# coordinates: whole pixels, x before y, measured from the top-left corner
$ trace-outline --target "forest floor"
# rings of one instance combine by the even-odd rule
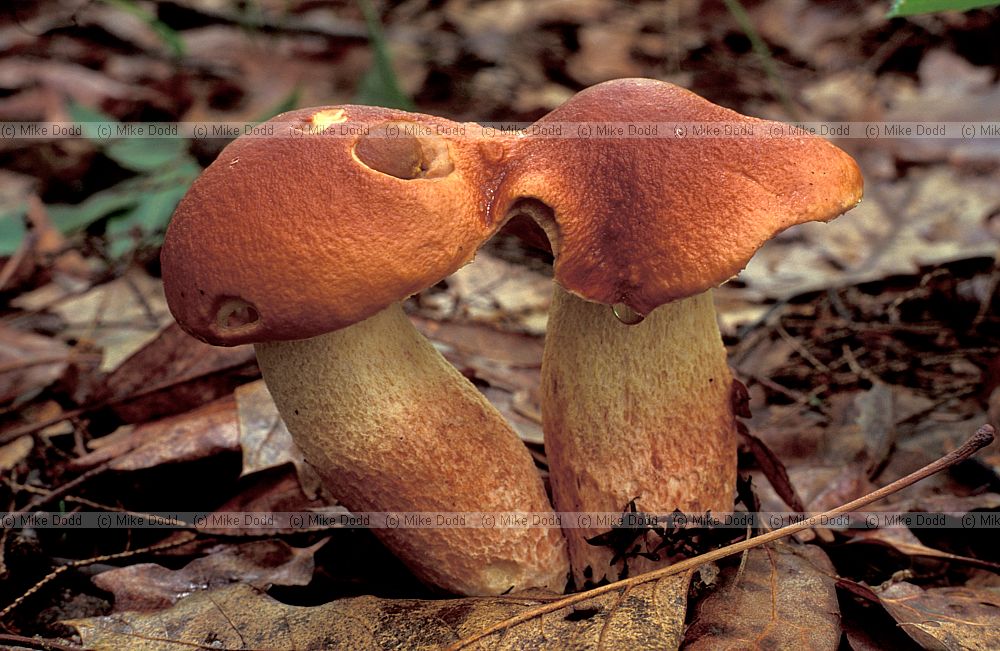
[[[316,648],[354,640],[359,648],[448,644],[542,602],[545,597],[447,601],[427,590],[364,529],[249,525],[238,528],[128,526],[151,512],[341,512],[300,457],[270,399],[250,347],[214,348],[183,334],[168,312],[160,278],[159,246],[172,210],[193,179],[228,142],[217,138],[106,142],[54,136],[0,139],[0,510],[9,514],[0,533],[0,646],[7,648]],[[90,1],[15,2],[0,15],[0,123],[95,120],[254,122],[291,108],[356,102],[393,104],[460,121],[534,121],[588,85],[623,76],[668,80],[747,115],[794,122],[979,123],[1000,118],[1000,30],[996,9],[888,19],[883,4],[765,0],[745,4],[751,32],[722,3],[492,0],[412,1],[374,9],[387,49],[359,7],[349,2]],[[774,456],[743,442],[740,459],[765,510],[788,511],[779,494],[795,493],[807,511],[818,512],[857,498],[948,453],[984,424],[1000,422],[1000,266],[1000,139],[913,137],[834,140],[856,158],[865,176],[865,202],[829,225],[808,224],[785,231],[762,249],[741,276],[716,291],[716,303],[732,369],[749,389],[751,432]],[[966,515],[1000,514],[1000,447],[995,446],[872,507],[887,512],[946,515],[939,526],[816,529],[701,569],[695,578],[599,597],[487,639],[487,649],[541,643],[613,648],[640,627],[650,648],[755,642],[769,648],[1000,648],[1000,550],[991,529],[962,527]],[[537,388],[551,284],[551,257],[503,231],[468,266],[407,303],[412,320],[513,424],[546,475]],[[30,514],[108,513],[120,526],[97,528],[14,524]],[[785,468],[766,477],[760,462],[766,456]]]

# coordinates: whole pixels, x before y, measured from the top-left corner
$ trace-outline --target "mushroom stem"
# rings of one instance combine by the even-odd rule
[[[634,497],[640,511],[663,513],[674,511],[723,513],[732,511],[736,472],[736,430],[730,395],[732,379],[716,320],[711,291],[660,306],[635,325],[623,324],[608,305],[584,301],[556,285],[548,323],[542,370],[542,413],[554,500],[558,512],[621,512]],[[566,529],[572,568],[578,585],[585,581],[618,580],[622,567],[611,568],[612,548],[587,544],[587,539],[608,531],[609,527]],[[641,557],[628,559],[630,573],[652,569],[653,563]],[[660,541],[651,533],[650,549]]]
[[[354,512],[472,512],[507,511],[551,513],[552,509],[528,451],[496,409],[415,330],[398,302],[371,317],[349,327],[309,339],[256,344],[257,357],[267,384],[289,430],[334,497]],[[424,581],[449,591],[469,595],[485,595],[540,586],[561,593],[569,573],[565,545],[558,528],[483,528],[470,521],[468,528],[419,528],[377,529],[373,532]]]

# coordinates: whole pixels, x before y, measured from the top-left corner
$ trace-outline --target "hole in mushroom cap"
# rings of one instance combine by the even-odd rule
[[[626,325],[635,325],[641,323],[645,318],[645,316],[637,312],[624,303],[617,303],[612,306],[612,311],[615,317],[622,323]]]
[[[216,312],[216,323],[219,329],[226,331],[238,330],[256,326],[259,322],[260,318],[259,314],[255,307],[242,299],[232,298],[223,301]]]
[[[359,161],[374,170],[394,177],[406,180],[425,178],[438,178],[446,176],[452,172],[454,167],[449,154],[447,143],[441,139],[433,136],[416,136],[413,131],[424,132],[428,127],[411,123],[390,123],[373,127],[356,142],[353,152]]]

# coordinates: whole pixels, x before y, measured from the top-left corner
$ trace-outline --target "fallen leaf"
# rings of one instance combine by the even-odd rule
[[[446,345],[467,356],[475,356],[489,359],[498,363],[513,367],[540,369],[544,344],[541,337],[503,331],[482,323],[460,323],[431,320],[415,316],[410,316],[415,326],[424,336],[436,343]]]
[[[114,403],[115,412],[126,422],[139,422],[199,406],[209,401],[228,394],[247,377],[259,376],[252,346],[221,347],[208,345],[183,332],[177,324],[172,322],[147,343],[123,360],[117,369],[105,378],[90,401]]]
[[[920,651],[921,647],[903,632],[885,609],[871,606],[879,603],[878,597],[867,585],[846,579],[840,578],[837,583],[841,598],[842,616],[844,630],[849,646],[854,651],[883,651],[888,648],[897,651]]]
[[[312,512],[333,516],[350,513],[343,507],[337,506],[335,501],[321,489],[316,497],[310,498],[304,493],[298,473],[292,466],[286,465],[254,476],[251,481],[244,479],[249,485],[213,512],[222,515],[230,513],[274,513],[274,521],[266,524],[244,523],[238,527],[230,526],[224,518],[207,518],[205,522],[197,526],[199,533],[232,536],[273,535],[277,533],[294,533],[303,529],[292,524],[290,518],[293,513]]]
[[[501,323],[510,328],[537,335],[544,334],[552,288],[552,279],[523,266],[511,263],[485,252],[480,252],[473,263],[462,268],[446,279],[451,294],[455,297],[457,314],[470,320],[488,323]]]
[[[598,21],[606,16],[613,8],[613,4],[607,0],[556,0],[537,5],[527,0],[492,0],[488,2],[474,2],[470,0],[462,0],[445,5],[445,17],[456,26],[467,40],[466,45],[483,60],[501,63],[510,59],[511,52],[521,46],[523,35],[542,23],[563,22],[578,24]]]
[[[974,558],[949,553],[924,545],[913,533],[909,528],[899,526],[895,527],[853,531],[849,545],[864,544],[872,544],[888,546],[904,555],[909,556],[938,559],[944,561],[953,561],[976,567],[983,567],[995,570],[1000,569],[1000,565]]]
[[[613,79],[643,76],[643,68],[632,58],[632,50],[639,34],[640,23],[636,15],[620,11],[612,21],[582,26],[578,35],[580,50],[572,56],[566,64],[568,73],[577,81],[586,86],[592,85]]]
[[[899,582],[875,591],[884,606],[906,633],[925,648],[953,650],[986,650],[1000,648],[1000,595],[991,590],[948,587],[923,589],[907,582]]]
[[[259,380],[236,388],[235,395],[239,425],[239,439],[243,454],[242,476],[286,464],[294,465],[304,492],[309,499],[315,499],[318,493],[320,482],[318,475],[306,461],[303,454],[294,441],[279,413],[263,380]]]
[[[10,306],[29,312],[38,312],[46,310],[71,297],[82,295],[92,284],[85,279],[65,274],[55,274],[51,281],[33,290],[22,293],[10,301]]]
[[[311,106],[335,104],[346,102],[364,69],[350,55],[358,48],[340,47],[331,49],[329,40],[318,34],[283,34],[285,25],[276,23],[274,33],[260,30],[248,31],[237,24],[215,24],[183,30],[180,34],[186,54],[185,65],[191,67],[203,67],[217,77],[211,89],[205,89],[206,98],[198,96],[197,101],[182,117],[188,121],[257,121],[294,97],[296,106]],[[220,86],[235,97],[235,106],[216,107],[211,95],[219,93]],[[241,14],[233,14],[235,23],[244,20]]]
[[[108,461],[112,470],[128,471],[154,467],[162,464],[184,462],[205,458],[224,452],[238,450],[239,432],[235,397],[229,396],[193,411],[136,426],[124,426],[106,437],[97,439],[90,444],[94,451],[71,461],[70,467],[76,469],[87,469]]]
[[[141,16],[111,4],[96,4],[81,6],[73,15],[73,19],[82,27],[102,29],[124,42],[130,43],[141,52],[163,55],[170,54],[164,39],[159,35],[149,20],[144,20]]]
[[[522,441],[537,445],[544,445],[544,435],[540,422],[524,416],[515,406],[515,395],[505,390],[492,387],[487,387],[482,391],[492,405],[501,413],[507,423],[511,425]]]
[[[311,581],[314,568],[313,554],[327,541],[305,548],[292,547],[280,540],[264,540],[235,545],[220,545],[207,551],[205,556],[194,560],[179,570],[171,570],[154,563],[137,564],[104,572],[94,577],[93,582],[98,587],[114,594],[114,612],[133,611],[157,611],[170,607],[182,598],[199,591],[210,591],[234,583],[243,583],[265,591],[272,585],[303,586]]]
[[[752,434],[742,425],[738,430],[741,440],[741,449],[745,446],[756,463],[767,479],[769,484],[782,501],[786,505],[793,511],[804,512],[805,508],[801,498],[792,484],[784,464],[762,440]]]
[[[0,445],[0,472],[5,472],[13,468],[22,461],[27,458],[34,446],[34,438],[30,435],[24,435],[4,445]]]
[[[66,322],[66,327],[60,334],[65,339],[88,340],[103,349],[104,355],[100,368],[101,372],[111,372],[132,354],[157,337],[158,333],[172,321],[160,281],[151,277],[137,268],[131,268],[121,277],[93,288],[83,294],[59,302],[49,308]]]
[[[893,391],[891,386],[881,382],[875,382],[871,389],[859,395],[856,401],[859,413],[858,426],[865,443],[867,463],[866,472],[870,478],[876,477],[887,462],[899,434],[895,426],[895,415]]]
[[[751,296],[783,299],[811,291],[879,280],[895,274],[915,274],[922,267],[975,257],[992,257],[997,253],[998,239],[989,231],[988,218],[1000,205],[1000,187],[991,176],[965,176],[947,165],[922,169],[914,168],[902,179],[867,187],[865,199],[858,207],[830,223],[807,223],[792,227],[767,243],[754,257],[739,277]]]
[[[782,542],[775,545],[750,550],[742,576],[732,567],[726,569],[718,587],[694,606],[694,616],[685,637],[685,649],[735,649],[756,648],[779,649],[837,649],[841,635],[839,609],[835,586],[836,571],[826,554],[816,546],[793,547]]]
[[[799,59],[811,62],[821,69],[842,65],[845,56],[854,52],[854,48],[845,46],[844,41],[856,35],[864,29],[884,23],[883,10],[876,6],[864,8],[849,15],[837,11],[827,5],[812,3],[805,0],[769,0],[753,10],[753,23],[767,41],[786,48]]]
[[[20,397],[26,397],[44,388],[62,376],[67,367],[70,353],[70,348],[60,341],[0,324],[0,405]]]
[[[995,70],[991,67],[974,65],[964,58],[944,47],[926,52],[921,60],[917,72],[920,86],[914,87],[907,77],[902,84],[891,76],[880,82],[890,108],[884,119],[891,122],[918,122],[922,124],[932,124],[936,122],[971,122],[977,131],[974,138],[942,138],[930,137],[894,138],[887,141],[898,155],[908,160],[927,162],[937,160],[945,160],[957,163],[1000,161],[1000,149],[995,138],[979,132],[978,123],[989,120],[1000,103],[1000,83],[995,82]]]
[[[384,649],[392,648],[437,649],[540,603],[530,596],[517,596],[439,600],[392,600],[366,596],[339,600],[313,607],[290,606],[279,602],[247,585],[237,584],[188,596],[166,611],[154,613],[126,613],[64,622],[78,630],[86,647],[94,649],[187,649],[196,644],[215,648]],[[685,606],[689,577],[683,575],[636,586],[619,594],[607,594],[514,627],[483,640],[472,649],[570,648],[582,649],[654,648],[677,649],[683,635]]]
[[[99,106],[106,100],[112,99],[148,102],[158,106],[169,106],[169,100],[159,92],[143,86],[126,84],[112,78],[104,73],[79,64],[51,59],[46,60],[9,56],[0,61],[0,86],[9,89],[30,88],[40,84],[71,98],[78,103],[90,106]]]

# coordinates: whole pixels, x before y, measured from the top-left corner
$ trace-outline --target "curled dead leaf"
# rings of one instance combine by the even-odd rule
[[[267,589],[270,585],[297,586],[307,585],[313,577],[313,554],[325,541],[307,548],[292,547],[282,541],[266,540],[236,545],[221,545],[208,551],[206,556],[193,560],[181,569],[171,570],[155,563],[138,564],[107,571],[97,575],[93,580],[98,587],[115,594],[114,612],[133,611],[157,611],[171,606],[181,599],[195,592],[211,590],[240,581],[259,589]]]

